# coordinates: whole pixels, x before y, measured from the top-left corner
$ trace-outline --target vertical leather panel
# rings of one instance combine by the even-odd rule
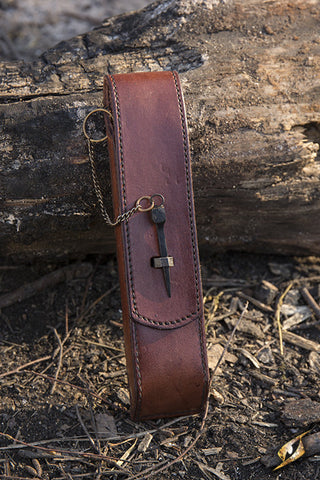
[[[162,270],[150,268],[150,258],[159,255],[155,225],[151,221],[150,214],[136,215],[124,226],[127,245],[127,260],[130,273],[130,287],[132,308],[138,320],[150,319],[152,323],[170,322],[174,325],[187,321],[200,312],[200,282],[196,255],[197,247],[194,229],[194,210],[191,194],[191,178],[188,157],[188,145],[182,113],[175,80],[171,72],[120,75],[112,77],[112,85],[116,101],[116,114],[119,135],[120,167],[123,212],[131,208],[139,197],[159,192],[164,196],[167,219],[165,227],[169,255],[173,256],[176,265],[170,269],[172,289],[172,298],[168,297],[163,280]]]
[[[141,401],[135,414],[138,418],[150,418],[183,415],[200,412],[203,408],[207,393],[205,373],[206,369],[206,362],[203,341],[203,333],[198,321],[194,321],[184,326],[173,330],[156,330],[137,323],[135,332],[139,355],[139,373],[141,384]]]
[[[167,297],[162,271],[150,268],[150,258],[158,255],[158,246],[155,226],[147,213],[137,214],[116,228],[117,248],[123,314],[124,330],[132,415],[134,419],[153,418],[200,412],[204,407],[208,385],[208,375],[205,348],[202,299],[195,227],[189,152],[184,107],[177,75],[170,72],[154,72],[107,77],[105,84],[105,104],[112,110],[114,124],[107,126],[114,139],[109,145],[115,215],[128,211],[139,197],[156,193],[164,194],[167,216],[166,233],[169,255],[174,256],[175,266],[171,268],[172,298]]]

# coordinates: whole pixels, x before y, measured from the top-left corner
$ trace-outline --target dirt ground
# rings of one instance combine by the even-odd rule
[[[103,478],[124,479],[150,468],[154,470],[164,461],[172,461],[188,447],[199,430],[202,419],[196,416],[178,419],[135,423],[130,420],[121,323],[121,308],[115,258],[87,258],[66,280],[35,294],[33,281],[60,269],[61,265],[36,264],[28,266],[13,266],[2,262],[0,304],[6,292],[13,292],[18,286],[25,286],[20,292],[34,293],[32,297],[19,302],[11,295],[14,303],[1,310],[0,359],[0,478],[31,478],[54,479]],[[299,420],[285,411],[288,406],[307,400],[319,401],[320,353],[310,350],[319,340],[320,324],[300,293],[305,285],[319,303],[320,258],[289,258],[230,253],[202,258],[209,361],[212,372],[238,318],[243,314],[223,361],[214,376],[211,390],[209,411],[203,434],[195,446],[178,462],[153,478],[245,480],[292,479],[317,480],[320,469],[320,455],[299,460],[276,472],[261,463],[262,457],[311,427],[313,433],[319,432],[320,413],[315,417],[309,409]],[[289,284],[291,288],[284,298],[281,310],[281,325],[290,318],[294,325],[289,330],[311,343],[302,347],[284,340],[282,356],[275,319],[276,306]],[[262,298],[261,286],[266,280],[277,288],[269,290],[265,302],[259,304],[255,301]],[[106,456],[119,463],[113,465],[106,461]],[[148,471],[138,478],[148,479]],[[243,313],[247,300],[249,295],[248,310]]]

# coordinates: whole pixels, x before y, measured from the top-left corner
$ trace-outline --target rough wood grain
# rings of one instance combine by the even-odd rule
[[[319,4],[317,0],[224,0],[165,0],[153,4],[141,11],[109,19],[93,31],[58,45],[31,64],[20,62],[0,64],[0,153],[0,238],[2,254],[24,259],[35,255],[60,256],[113,251],[113,232],[103,225],[92,188],[86,147],[81,130],[82,119],[92,107],[100,104],[103,74],[147,70],[176,69],[180,72],[187,106],[193,162],[194,183],[200,245],[207,246],[212,250],[229,249],[285,253],[320,253],[320,180],[320,107],[319,103],[320,75]],[[107,178],[104,154],[100,152],[100,170],[102,178]]]

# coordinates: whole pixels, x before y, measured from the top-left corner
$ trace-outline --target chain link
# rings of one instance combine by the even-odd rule
[[[99,139],[92,139],[87,131],[87,123],[92,114],[98,112],[102,112],[109,115],[110,119],[112,116],[110,112],[104,108],[97,108],[89,113],[85,118],[83,124],[83,132],[87,140],[88,150],[92,177],[94,188],[98,201],[103,218],[107,225],[114,227],[121,223],[129,220],[129,218],[137,212],[147,212],[151,210],[155,207],[155,198],[159,197],[162,205],[164,198],[161,194],[156,194],[149,196],[146,195],[141,197],[136,201],[135,206],[126,212],[119,215],[113,222],[111,219],[105,207],[102,192],[98,178],[94,157],[94,145],[105,142],[109,139],[107,135]],[[147,205],[143,206],[142,202],[147,202]]]
[[[111,219],[105,207],[102,194],[101,188],[99,183],[94,160],[94,150],[93,143],[87,138],[89,156],[92,178],[95,191],[98,201],[100,207],[101,213],[107,225],[114,227],[127,220],[135,213],[140,210],[141,206],[138,202],[135,206],[123,214],[120,214],[113,222]]]

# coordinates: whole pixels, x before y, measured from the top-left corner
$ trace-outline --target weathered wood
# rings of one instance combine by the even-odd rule
[[[320,422],[320,403],[312,400],[308,398],[303,398],[303,399],[291,401],[285,404],[282,413],[282,420],[287,426],[292,427],[298,427],[305,428],[315,423]]]
[[[287,253],[320,253],[320,179],[320,108],[319,104],[320,78],[319,4],[317,0],[224,0],[165,0],[154,4],[141,11],[109,19],[93,31],[58,45],[32,64],[17,62],[0,64],[0,146],[1,150],[0,171],[0,238],[2,254],[25,258],[36,255],[74,255],[114,251],[113,232],[103,224],[92,187],[87,152],[81,129],[82,120],[92,107],[101,104],[103,74],[144,70],[177,69],[180,73],[185,94],[189,122],[198,228],[200,244],[214,250],[231,248],[252,251]],[[103,151],[100,164],[101,179],[108,178]]]

